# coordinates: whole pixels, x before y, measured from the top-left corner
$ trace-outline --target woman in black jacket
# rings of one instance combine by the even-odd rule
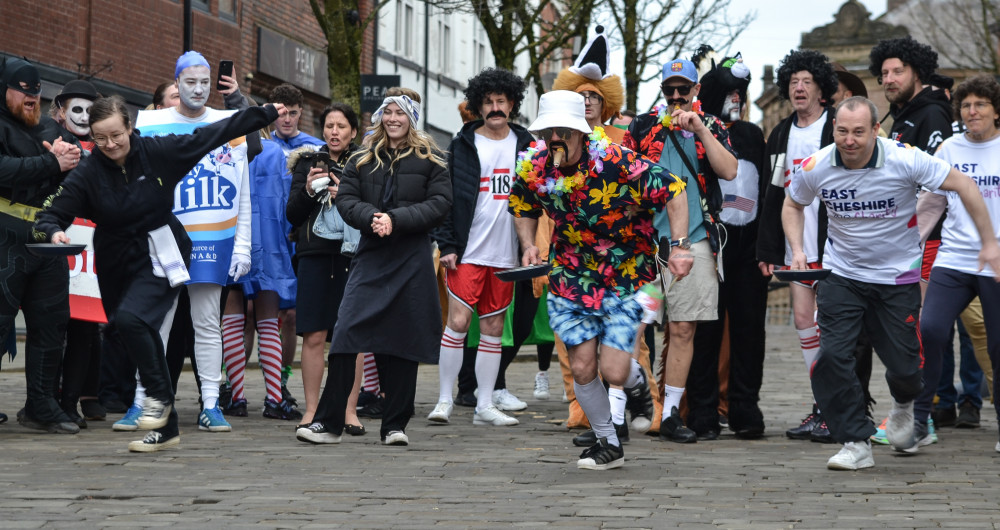
[[[323,111],[320,122],[324,124],[322,135],[326,144],[318,150],[308,147],[299,148],[289,156],[288,165],[292,178],[286,210],[286,217],[293,227],[291,238],[296,244],[295,260],[298,279],[296,297],[297,312],[296,333],[303,337],[301,358],[303,383],[306,407],[301,427],[312,423],[317,408],[325,363],[324,348],[334,327],[350,268],[351,258],[341,253],[342,240],[325,239],[312,232],[317,219],[326,206],[336,200],[341,176],[349,158],[359,149],[352,141],[357,135],[358,117],[348,104],[334,102]],[[364,434],[364,429],[356,415],[357,392],[353,392],[346,408],[346,430],[353,435]],[[325,177],[330,179],[327,186],[318,185],[319,191],[314,190],[313,183]],[[321,164],[328,164],[329,171],[323,168]]]
[[[76,217],[88,218],[96,224],[94,236],[95,259],[104,310],[125,350],[138,367],[140,377],[148,395],[138,427],[152,430],[143,439],[129,443],[129,451],[152,452],[180,443],[172,387],[164,353],[164,341],[168,334],[180,287],[189,277],[186,270],[192,246],[183,226],[172,213],[176,185],[204,155],[221,144],[265,126],[285,111],[282,105],[250,108],[219,122],[197,129],[192,135],[143,137],[132,127],[125,101],[118,96],[95,100],[90,116],[92,136],[98,149],[68,176],[45,210],[36,216],[35,240],[62,244],[71,242],[64,231]]]
[[[357,352],[373,351],[385,400],[380,436],[386,445],[408,445],[405,428],[413,411],[418,362],[437,363],[442,326],[429,234],[446,216],[451,204],[451,187],[444,160],[430,137],[416,129],[420,105],[406,96],[391,96],[373,113],[370,146],[349,159],[340,182],[336,205],[345,222],[361,231],[361,239],[350,273],[333,335],[327,383],[313,423],[297,431],[298,438],[317,443],[337,443],[344,428],[344,410],[354,381]]]

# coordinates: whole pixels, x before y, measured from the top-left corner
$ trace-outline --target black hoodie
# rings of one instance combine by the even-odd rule
[[[952,135],[952,108],[944,90],[937,89],[927,86],[902,107],[892,106],[890,112],[894,121],[890,134],[890,138],[896,141],[908,144],[929,153],[933,154],[941,143]]]

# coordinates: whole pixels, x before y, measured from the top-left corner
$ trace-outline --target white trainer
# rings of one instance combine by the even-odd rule
[[[503,411],[519,411],[527,408],[527,404],[516,397],[506,389],[502,389],[498,390],[494,390],[492,394],[492,400],[494,405],[499,409]]]
[[[913,401],[905,403],[899,403],[894,400],[888,419],[886,426],[886,437],[890,445],[897,451],[904,451],[911,448],[915,445],[916,441],[914,437],[914,422]]]
[[[1000,441],[998,441],[995,447],[995,451],[999,453],[1000,453]]]
[[[386,436],[384,441],[384,445],[397,446],[404,446],[408,445],[408,437],[404,432],[400,431],[390,431]]]
[[[535,377],[535,383],[533,395],[536,400],[546,400],[550,398],[549,383],[547,372],[539,371]]]
[[[430,421],[440,423],[449,423],[449,419],[453,409],[453,402],[447,401],[439,401],[431,413],[426,417]]]
[[[855,470],[872,467],[874,466],[870,441],[865,440],[856,442],[847,442],[839,452],[828,460],[827,468],[833,470]]]
[[[494,404],[481,411],[476,410],[473,419],[473,425],[480,425],[509,426],[520,424],[517,419],[507,415],[498,409]]]

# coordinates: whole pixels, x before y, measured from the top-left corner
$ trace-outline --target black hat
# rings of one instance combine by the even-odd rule
[[[73,98],[81,98],[93,101],[100,97],[95,88],[90,82],[83,80],[72,80],[65,85],[62,90],[54,99],[56,104],[61,107],[64,101]]]
[[[24,59],[14,58],[10,58],[5,60],[2,66],[0,66],[0,77],[5,87],[11,88],[32,96],[38,96],[41,92],[41,84],[39,75],[37,69],[30,63]]]
[[[720,63],[716,63],[715,58],[711,59],[711,69],[701,76],[700,82],[702,86],[699,92],[698,98],[702,103],[702,111],[717,116],[721,114],[723,105],[727,95],[735,90],[739,92],[742,107],[747,105],[747,89],[751,80],[749,68],[745,65],[741,54],[737,52],[736,56],[723,58]]]

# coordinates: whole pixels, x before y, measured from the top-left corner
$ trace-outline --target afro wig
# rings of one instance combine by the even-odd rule
[[[503,68],[487,68],[468,80],[468,85],[464,92],[468,104],[467,108],[481,119],[480,109],[489,94],[503,94],[514,103],[509,119],[518,115],[519,109],[523,101],[526,84],[522,78]]]
[[[822,99],[829,101],[839,88],[839,82],[833,67],[826,56],[818,51],[810,50],[792,50],[783,60],[777,72],[779,93],[782,98],[789,99],[789,90],[791,75],[801,71],[807,71],[811,73],[814,80],[821,89]]]
[[[880,40],[872,49],[869,56],[870,60],[869,69],[870,73],[877,78],[881,85],[882,79],[882,65],[887,59],[896,58],[913,68],[922,84],[928,84],[938,65],[938,54],[928,45],[923,44],[915,40],[910,36],[900,38]]]

